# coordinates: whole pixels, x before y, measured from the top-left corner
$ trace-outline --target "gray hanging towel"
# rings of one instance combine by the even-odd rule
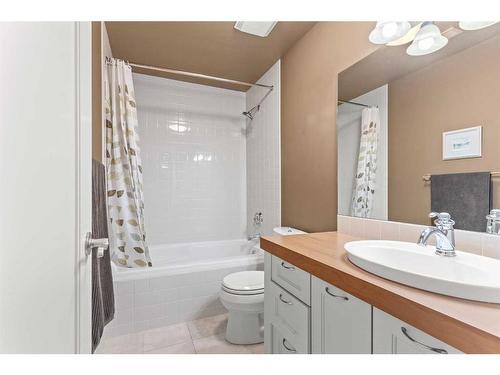
[[[115,310],[112,274],[109,251],[105,251],[103,257],[97,258],[97,249],[92,249],[92,354],[98,345],[102,336],[105,325],[113,319]],[[92,238],[108,238],[106,206],[106,196],[105,167],[99,162],[93,159],[92,164]]]
[[[472,173],[466,173],[435,175],[431,175],[431,210],[435,212],[449,212],[456,223],[455,228],[472,231],[485,232],[486,218],[492,206],[491,181],[491,176],[490,172],[474,172]]]

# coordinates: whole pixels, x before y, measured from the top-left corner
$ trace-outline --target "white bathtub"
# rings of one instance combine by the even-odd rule
[[[108,336],[119,335],[215,315],[226,312],[219,300],[220,283],[223,277],[230,273],[245,270],[263,270],[263,253],[256,241],[234,240],[226,241],[218,241],[150,246],[150,251],[153,267],[144,269],[119,267],[113,264],[113,275],[115,290],[116,311],[115,318],[106,328]]]

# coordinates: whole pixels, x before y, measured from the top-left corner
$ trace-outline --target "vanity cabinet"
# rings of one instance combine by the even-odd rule
[[[312,353],[319,354],[370,354],[372,350],[372,339],[371,335],[372,325],[372,306],[361,300],[326,282],[312,275],[312,296],[311,300],[312,318]]]
[[[310,297],[310,274],[293,265],[267,253],[265,253],[265,287],[264,326],[265,348],[267,353],[296,354],[307,354],[311,352],[310,345],[310,324],[311,320]]]
[[[373,354],[460,354],[461,352],[457,349],[417,329],[393,316],[386,313],[376,308],[373,308]]]
[[[267,353],[278,354],[305,354],[309,353],[348,354],[443,354],[462,353],[455,348],[376,308],[339,288],[311,275],[298,267],[266,252],[265,263],[264,345]]]

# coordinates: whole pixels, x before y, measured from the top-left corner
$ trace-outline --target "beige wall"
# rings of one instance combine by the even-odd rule
[[[311,232],[335,230],[337,214],[337,169],[336,122],[337,74],[376,49],[368,40],[369,33],[373,26],[372,22],[319,22],[287,52],[282,60],[282,118],[281,122],[282,168],[282,224],[299,228]]]
[[[426,215],[430,212],[430,185],[422,183],[423,174],[432,174],[483,171],[500,171],[500,70],[497,65],[500,60],[500,35],[482,43],[390,83],[389,88],[389,220],[424,224],[430,223]],[[442,132],[479,125],[483,126],[483,158],[442,161]],[[500,183],[496,182],[494,187],[495,205],[500,208]]]

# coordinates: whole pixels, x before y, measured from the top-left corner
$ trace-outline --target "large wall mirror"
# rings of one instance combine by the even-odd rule
[[[338,75],[338,188],[339,214],[345,215],[428,225],[431,221],[428,216],[431,211],[449,212],[456,222],[455,228],[482,232],[487,231],[487,216],[493,208],[500,209],[500,24],[476,31],[461,31],[455,22],[442,22],[437,24],[449,41],[445,48],[424,56],[410,56],[406,54],[407,45],[392,47],[384,46]]]

